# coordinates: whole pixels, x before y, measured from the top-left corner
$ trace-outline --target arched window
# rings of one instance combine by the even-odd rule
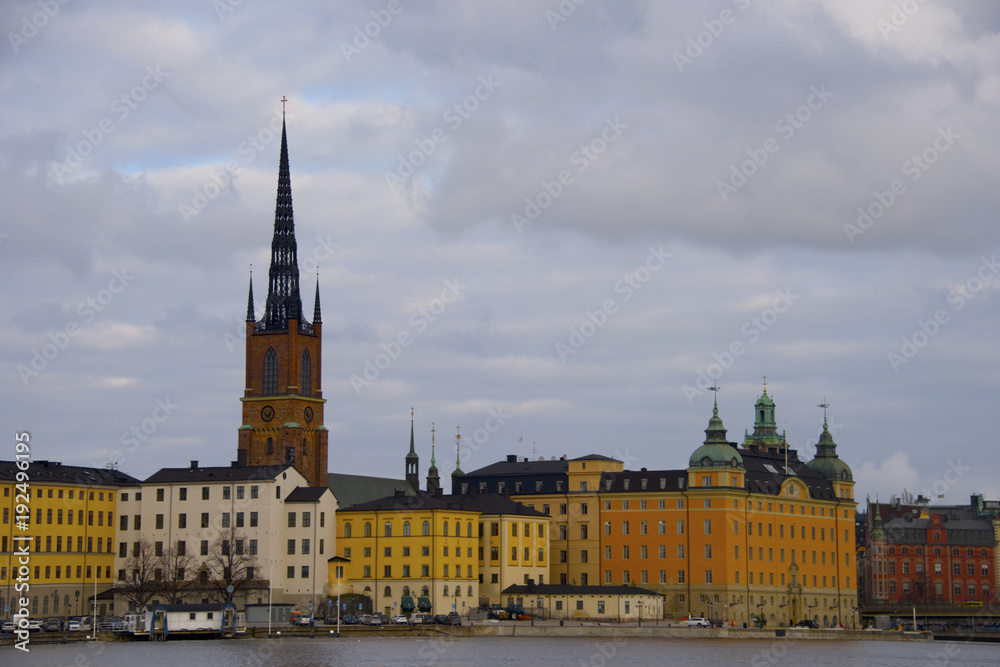
[[[470,521],[467,525],[467,537],[473,537],[473,526],[471,522]]]
[[[64,595],[64,599],[63,601],[65,609],[66,607],[67,613],[70,609],[70,598],[68,594]]]
[[[457,597],[461,597],[462,593],[461,588],[461,586],[456,586],[455,589],[455,596]]]
[[[43,609],[42,613],[44,614],[48,614],[49,610],[49,597],[50,596],[46,595],[43,598]]]
[[[445,585],[443,590],[443,594],[445,597],[449,596],[449,586],[447,585]]]
[[[409,586],[404,586],[402,590],[402,596],[406,597],[411,595]]]
[[[456,521],[455,524],[455,535],[456,537],[460,537],[461,533],[460,522]]]
[[[370,522],[366,522],[364,525],[364,537],[371,537],[371,532],[372,528]]]
[[[430,526],[429,522],[425,520],[422,524],[422,535],[425,536],[429,536],[430,534]]]
[[[350,522],[346,522],[344,528],[344,538],[351,538],[352,536],[352,526]]]
[[[472,586],[468,586],[467,589],[467,594],[468,596],[472,596],[473,594],[473,590]]]
[[[307,442],[305,438],[302,439],[301,449],[301,453],[303,457],[307,455],[308,453],[307,446]]]
[[[308,350],[304,350],[302,355],[301,368],[301,372],[300,395],[311,395],[311,360]]]
[[[423,585],[421,591],[421,596],[425,596],[425,597],[429,595],[429,588],[427,585]]]
[[[392,528],[391,523],[390,521],[386,521],[384,525],[384,536],[387,537],[391,537],[392,535]]]
[[[267,455],[273,455],[274,451],[273,442],[273,438],[268,437],[267,441],[266,452]]]
[[[443,536],[448,536],[449,532],[448,531],[448,524],[446,520],[444,523],[443,521]]]
[[[273,348],[269,348],[264,358],[263,373],[263,395],[278,395],[278,358]]]
[[[38,597],[37,595],[32,597],[32,613],[33,615],[37,615],[38,613]]]
[[[392,597],[392,593],[391,588],[390,586],[385,586],[384,591],[384,597]]]
[[[410,524],[407,520],[403,524],[403,536],[406,537],[410,536]]]
[[[53,595],[53,614],[58,614],[59,612],[60,601],[57,593]]]

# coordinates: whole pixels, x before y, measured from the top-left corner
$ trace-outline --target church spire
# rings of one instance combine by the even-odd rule
[[[320,296],[318,274],[317,270],[316,280],[316,284],[315,299],[314,307],[313,324],[319,324],[323,321],[321,319]]]
[[[297,249],[295,237],[286,130],[283,119],[273,241],[272,239],[268,294],[263,323],[265,330],[287,330],[289,320],[298,320],[301,326],[302,307],[299,289],[299,273],[297,263]]]
[[[435,456],[435,442],[434,438],[436,432],[433,421],[431,430],[432,440],[432,449],[431,464],[428,471],[426,487],[426,491],[431,494],[436,494],[441,489],[440,484],[440,479],[436,465]]]
[[[246,322],[256,322],[253,296],[252,275],[252,265],[251,265],[249,285],[248,305],[247,309]]]
[[[460,427],[456,426],[456,456],[455,469],[452,473],[453,480],[456,479],[464,474],[460,467],[461,442]],[[453,485],[453,494],[454,492],[454,483]]]

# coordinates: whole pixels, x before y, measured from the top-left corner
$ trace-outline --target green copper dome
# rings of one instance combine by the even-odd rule
[[[807,466],[829,480],[836,480],[853,481],[853,476],[850,467],[840,459],[836,452],[836,444],[828,430],[828,424],[824,418],[823,431],[817,444],[817,454],[812,460],[808,462]]]
[[[689,460],[689,467],[693,468],[708,467],[743,467],[742,457],[736,448],[730,445],[726,437],[726,430],[718,413],[717,401],[713,408],[713,415],[706,430],[706,439],[703,444],[693,452]]]

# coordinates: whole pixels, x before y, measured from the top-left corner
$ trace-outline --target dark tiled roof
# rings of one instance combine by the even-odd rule
[[[245,466],[166,468],[161,469],[145,480],[143,484],[155,484],[238,481],[269,480],[273,479],[292,466],[285,464],[273,466]]]
[[[679,480],[687,481],[687,470],[644,470],[640,471],[606,472],[602,474],[599,491],[612,493],[641,491],[654,492],[680,490]],[[644,488],[643,479],[646,483]]]
[[[409,495],[393,495],[352,506],[343,511],[381,511],[434,510],[469,511],[488,515],[497,514],[542,517],[546,515],[509,498],[496,494],[435,495],[422,491]]]
[[[53,461],[36,460],[30,463],[27,471],[30,482],[35,483],[95,485],[112,486],[137,486],[140,480],[119,471],[102,468],[81,467],[68,465]],[[0,481],[16,481],[16,474],[20,471],[15,461],[0,461]]]
[[[574,461],[584,461],[595,460],[600,461],[621,462],[616,459],[609,457],[597,454],[591,454],[571,459]]]
[[[603,586],[595,585],[579,586],[559,584],[541,584],[531,585],[519,584],[509,586],[501,592],[505,595],[601,595],[605,596],[634,595],[664,596],[663,594],[650,590],[628,585],[611,585]]]
[[[462,479],[475,477],[496,476],[531,475],[539,475],[566,474],[568,470],[568,461],[564,459],[548,460],[530,461],[532,460],[505,461],[497,462],[465,474]]]
[[[325,493],[330,493],[329,487],[296,487],[285,499],[285,503],[313,503],[318,502]]]
[[[397,491],[412,494],[413,490],[411,485],[405,480],[345,474],[329,473],[328,477],[328,486],[336,498],[341,510],[359,504],[364,503],[394,495]]]
[[[837,497],[830,482],[803,462],[798,459],[797,455],[789,455],[787,467],[793,471],[794,475],[787,474],[785,470],[785,454],[740,449],[746,471],[746,487],[752,493],[776,495],[780,492],[781,485],[790,477],[797,478],[806,485],[812,499],[836,500]]]

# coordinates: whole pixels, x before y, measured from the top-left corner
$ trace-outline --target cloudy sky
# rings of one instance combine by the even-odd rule
[[[235,456],[244,378],[244,321],[250,265],[257,269],[256,305],[264,306],[280,140],[281,97],[285,97],[303,300],[310,305],[317,272],[324,306],[323,382],[332,471],[402,477],[412,405],[424,475],[435,423],[441,472],[453,469],[456,425],[463,433],[462,467],[471,470],[506,456],[616,455],[631,468],[682,468],[704,436],[717,380],[721,415],[733,441],[753,426],[753,406],[766,377],[781,427],[805,459],[813,454],[825,400],[840,454],[854,470],[858,496],[934,492],[958,503],[976,491],[999,498],[997,435],[1000,209],[1000,7],[988,1],[800,0],[631,1],[325,2],[38,0],[2,3],[0,62],[0,267],[6,288],[0,303],[0,419],[12,458],[14,431],[31,431],[34,458],[102,466],[112,455],[122,470],[140,478],[191,459],[224,466]]]

